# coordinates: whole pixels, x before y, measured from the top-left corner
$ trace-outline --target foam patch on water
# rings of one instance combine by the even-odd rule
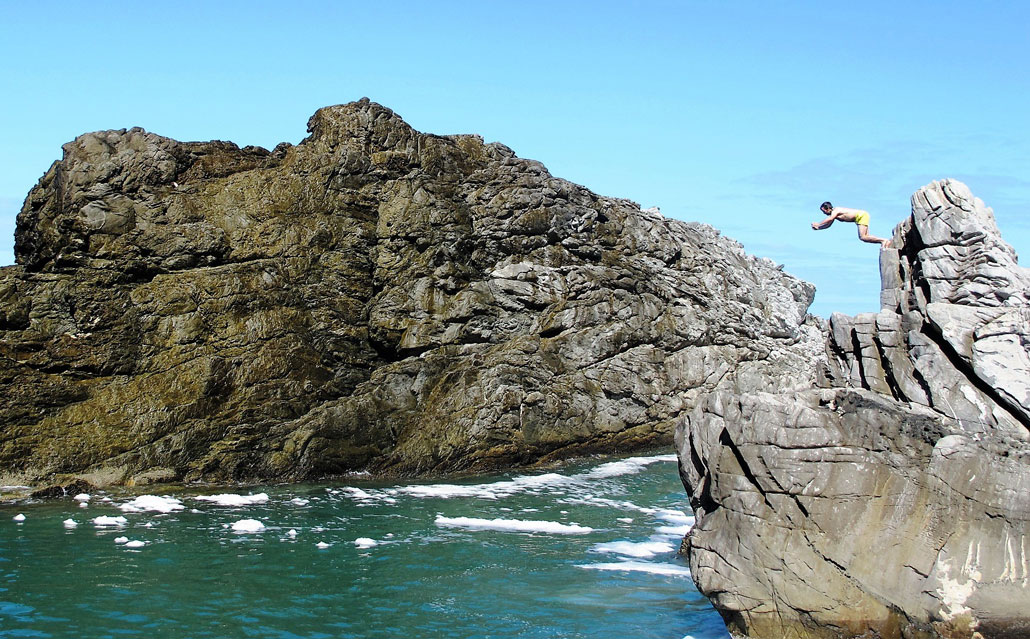
[[[258,532],[265,529],[265,525],[260,521],[252,519],[243,519],[235,522],[231,525],[231,529],[235,532],[243,533]]]
[[[658,509],[655,514],[660,519],[672,525],[659,526],[656,531],[658,535],[681,538],[690,532],[695,523],[695,518],[691,515],[676,510],[666,509]]]
[[[23,514],[19,513],[12,518],[14,522],[23,522],[26,520],[26,516]]]
[[[625,541],[616,541],[598,544],[590,549],[592,552],[616,554],[639,558],[650,558],[660,554],[667,554],[672,552],[676,549],[671,543],[660,541],[634,542]]]
[[[639,473],[646,467],[652,464],[662,462],[676,462],[678,457],[674,454],[631,458],[605,463],[582,475],[582,477],[589,479],[603,479]]]
[[[118,506],[118,508],[124,512],[134,513],[143,512],[153,512],[168,513],[184,509],[183,505],[178,499],[168,496],[141,495],[130,501]]]
[[[378,542],[370,538],[363,537],[354,540],[354,545],[358,548],[371,548],[377,546]]]
[[[74,528],[78,526],[78,522],[74,520],[69,518],[70,519],[67,519],[62,522],[65,528]]]
[[[145,546],[147,542],[136,540],[125,542],[124,546],[127,548],[140,548]]]
[[[668,576],[689,577],[690,573],[689,568],[675,564],[643,562],[635,561],[624,561],[622,562],[577,565],[577,567],[585,569],[606,571],[639,572]]]
[[[493,530],[519,532],[530,532],[560,534],[584,534],[593,532],[593,528],[572,524],[563,524],[558,522],[537,520],[485,519],[465,517],[452,518],[439,515],[435,519],[436,526],[482,530]]]
[[[95,526],[100,527],[123,526],[128,523],[126,518],[122,516],[99,516],[92,520]]]
[[[113,540],[116,545],[121,545],[125,544],[129,542],[129,538],[124,536],[119,536],[121,537],[117,537]]]
[[[195,497],[196,500],[209,502],[220,506],[239,507],[269,502],[269,496],[265,493],[252,494],[254,495],[223,494],[199,496]]]
[[[580,505],[587,505],[613,509],[623,511],[633,511],[648,514],[655,514],[659,510],[654,508],[641,506],[629,501],[623,500],[616,500],[600,497],[585,493],[581,493],[574,497],[565,498],[557,501],[558,503]]]
[[[303,506],[308,505],[310,500],[301,498],[292,498],[289,503],[293,505],[299,506]]]
[[[332,545],[323,541],[321,541],[316,544],[315,544],[317,548],[322,549],[326,549],[328,548]]]
[[[80,502],[87,502],[91,500],[91,495],[84,493],[80,493],[73,497],[74,500]]]
[[[345,486],[335,490],[329,490],[330,494],[337,495],[342,494],[364,503],[372,503],[376,502],[390,504],[394,504],[397,500],[385,491],[375,491],[374,494],[357,487]]]
[[[356,487],[341,487],[338,491],[330,490],[331,494],[344,493],[355,499],[366,501],[383,501],[394,504],[396,496],[407,496],[424,499],[429,498],[445,499],[460,498],[470,498],[496,500],[522,493],[539,494],[566,487],[582,486],[599,480],[640,473],[646,467],[655,463],[677,461],[674,454],[631,458],[601,464],[589,471],[572,475],[553,473],[517,476],[512,479],[483,484],[423,484],[365,491]],[[624,502],[634,509],[652,513],[655,509],[646,509]],[[583,503],[576,499],[567,503]],[[598,500],[598,506],[603,501],[611,500]]]

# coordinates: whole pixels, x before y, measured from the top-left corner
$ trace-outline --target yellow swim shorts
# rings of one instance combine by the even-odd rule
[[[861,211],[856,215],[855,222],[858,225],[863,225],[868,226],[870,219],[870,214],[865,211]]]

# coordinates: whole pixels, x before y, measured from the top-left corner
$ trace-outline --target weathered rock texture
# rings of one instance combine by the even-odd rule
[[[912,217],[895,228],[894,249],[881,252],[882,310],[876,314],[831,317],[825,359],[800,372],[819,368],[818,388],[801,382],[789,393],[713,391],[677,428],[682,472],[698,521],[685,542],[695,582],[720,610],[732,631],[754,637],[1030,637],[1030,411],[1030,272],[1018,266],[1013,250],[1002,241],[991,212],[960,183],[948,180],[927,185],[912,197]]]
[[[319,110],[309,121],[310,136],[298,145],[281,144],[273,152],[221,142],[181,143],[137,129],[85,134],[71,143],[26,199],[16,233],[17,266],[0,269],[0,483],[39,483],[69,473],[97,482],[306,478],[366,469],[380,473],[432,473],[523,464],[581,452],[627,450],[670,441],[676,419],[714,388],[781,388],[782,375],[822,349],[818,322],[805,316],[814,290],[706,226],[671,221],[551,176],[542,165],[474,136],[437,136],[416,132],[389,109],[364,101]]]

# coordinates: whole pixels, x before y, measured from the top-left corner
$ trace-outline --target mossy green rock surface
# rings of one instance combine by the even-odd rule
[[[44,484],[82,478],[97,484],[187,480],[302,479],[362,470],[383,474],[427,474],[521,465],[578,453],[631,450],[669,441],[677,419],[715,388],[775,388],[778,378],[821,348],[819,327],[805,314],[814,290],[704,225],[676,222],[551,176],[542,165],[475,137],[420,134],[381,105],[366,100],[319,110],[309,121],[310,136],[298,145],[281,144],[273,151],[221,142],[182,143],[137,129],[90,133],[75,139],[30,193],[18,219],[15,265],[0,271],[0,483]]]

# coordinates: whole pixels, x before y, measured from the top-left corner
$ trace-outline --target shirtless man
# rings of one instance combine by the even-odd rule
[[[813,230],[819,230],[827,228],[836,220],[856,223],[860,240],[869,243],[880,243],[882,249],[890,248],[890,240],[877,237],[868,233],[868,228],[870,217],[868,211],[843,207],[835,207],[828,201],[821,204],[820,209],[828,218],[811,224]]]

